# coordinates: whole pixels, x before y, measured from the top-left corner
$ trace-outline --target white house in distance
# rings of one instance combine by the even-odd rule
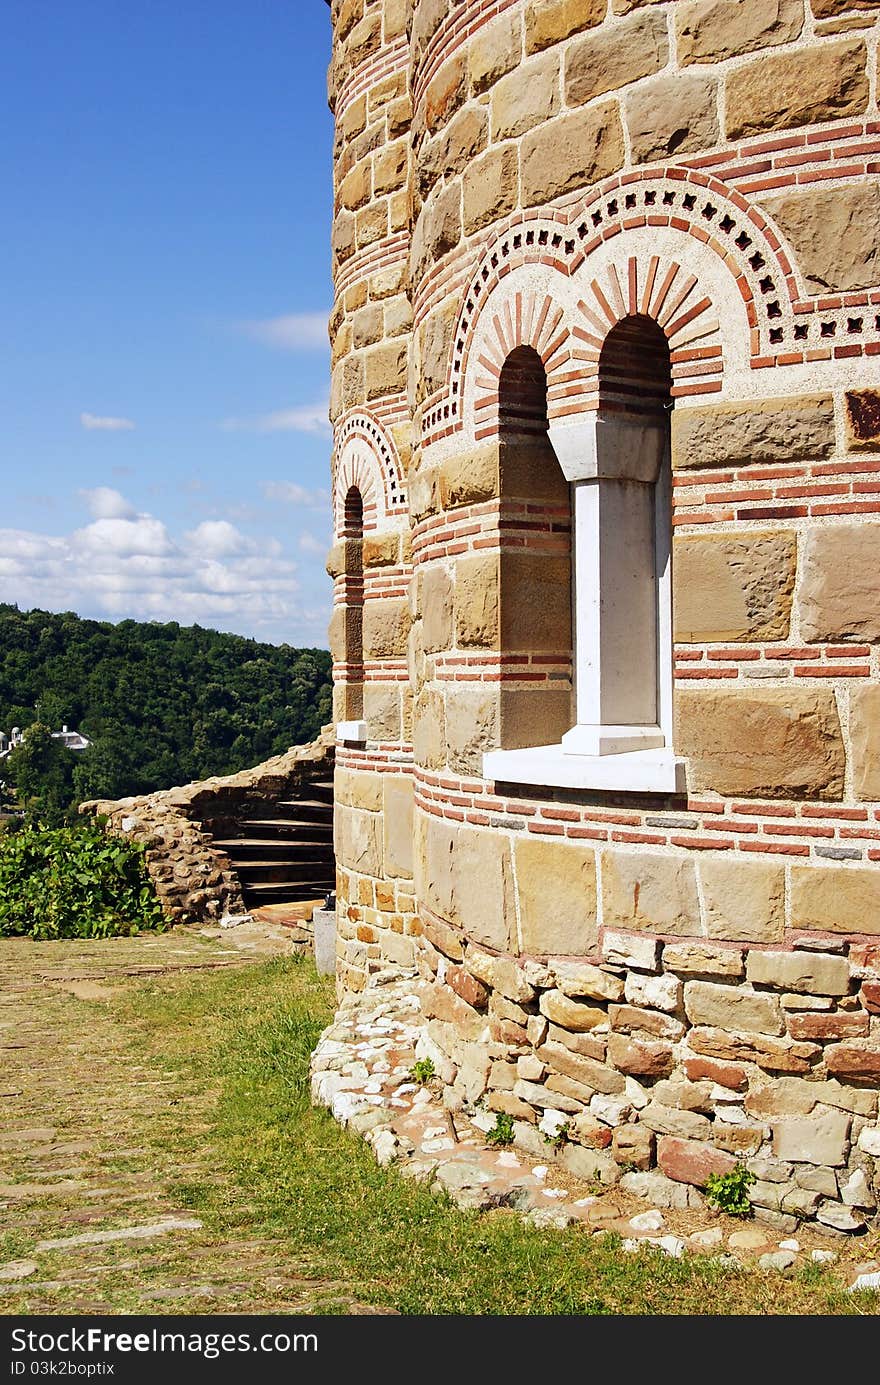
[[[67,749],[73,752],[82,752],[91,745],[90,740],[77,731],[71,731],[65,723],[60,732],[52,733],[52,738],[60,740]],[[23,742],[24,734],[20,727],[13,727],[9,736],[0,730],[0,762]]]

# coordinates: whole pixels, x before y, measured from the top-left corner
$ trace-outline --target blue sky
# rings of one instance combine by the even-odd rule
[[[332,301],[330,254],[332,120],[325,100],[331,24],[324,0],[5,0],[0,58],[0,183],[3,189],[0,290],[0,600],[113,620],[130,617],[196,623],[279,643],[325,646],[331,591],[323,565],[330,539],[327,315]]]

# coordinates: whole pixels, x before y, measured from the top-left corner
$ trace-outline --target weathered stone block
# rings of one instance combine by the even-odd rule
[[[813,1111],[808,1118],[783,1120],[772,1126],[773,1152],[777,1158],[793,1163],[806,1163],[823,1166],[839,1167],[845,1164],[848,1155],[851,1116],[838,1112],[820,1108]]]
[[[834,401],[828,394],[678,409],[672,412],[672,462],[675,469],[739,467],[755,464],[772,464],[821,458],[830,455],[835,445]]]
[[[768,985],[777,989],[826,996],[840,996],[848,994],[850,980],[849,965],[845,957],[811,952],[763,952],[749,951],[746,966],[747,980],[756,985]]]
[[[880,279],[880,180],[870,178],[852,185],[836,188],[812,188],[808,191],[795,191],[763,199],[763,206],[791,245],[797,268],[802,272],[808,293],[817,294],[852,290],[873,285]]]
[[[382,874],[382,828],[380,815],[358,809],[337,807],[337,857],[342,865],[365,875],[378,876]]]
[[[378,812],[382,807],[382,777],[376,774],[349,770],[337,766],[334,776],[334,796],[338,804]]]
[[[834,867],[812,868],[792,866],[792,884],[791,921],[794,927],[840,933],[858,933],[880,935],[880,872],[876,868]]]
[[[863,1081],[875,1084],[880,1083],[880,1046],[869,1041],[855,1041],[829,1046],[825,1051],[826,1068],[829,1073],[851,1081]]]
[[[441,984],[421,988],[422,1013],[429,1018],[436,1018],[452,1026],[458,1038],[476,1043],[481,1037],[485,1027],[485,1018],[476,1011],[447,986]]]
[[[481,775],[483,753],[498,746],[499,696],[497,687],[478,685],[470,688],[461,688],[456,691],[454,716],[449,719],[447,735],[448,761],[451,768],[463,774]]]
[[[489,444],[464,453],[459,453],[445,460],[440,468],[440,496],[443,509],[447,509],[495,498],[498,493],[498,444]],[[445,348],[448,353],[449,345],[448,341]]]
[[[734,139],[768,130],[783,129],[856,115],[865,111],[869,97],[865,44],[859,40],[845,39],[798,51],[763,57],[731,72],[726,81],[727,139]]]
[[[822,1053],[821,1047],[815,1043],[801,1042],[753,1032],[748,1034],[735,1034],[721,1028],[695,1025],[688,1033],[688,1046],[693,1052],[726,1061],[754,1063],[768,1072],[807,1073]]]
[[[740,979],[744,973],[742,954],[738,949],[715,947],[698,943],[667,944],[663,952],[663,964],[664,970],[693,979]]]
[[[679,642],[757,641],[786,639],[789,634],[796,566],[797,540],[792,532],[752,533],[737,537],[727,535],[689,536],[674,540],[674,639]]]
[[[790,1015],[787,1022],[788,1031],[794,1039],[814,1040],[820,1042],[841,1041],[853,1038],[867,1037],[869,1033],[869,1014],[864,1010],[855,1010],[830,1013],[798,1013]]]
[[[553,971],[557,987],[567,996],[574,998],[586,998],[609,1001],[619,1001],[624,995],[624,981],[619,976],[586,962],[558,962],[553,964]],[[517,869],[519,869],[519,854],[517,849]]]
[[[457,563],[455,578],[455,628],[457,646],[464,648],[498,648],[500,637],[499,602],[499,557],[492,554],[477,554],[461,558]]]
[[[608,1041],[608,1062],[621,1072],[639,1077],[664,1077],[669,1075],[674,1065],[673,1053],[671,1044],[658,1040],[643,1040],[612,1032]]]
[[[799,35],[803,27],[804,15],[801,0],[739,0],[734,5],[722,0],[689,0],[674,7],[678,58],[683,67],[693,63],[718,62],[750,52],[791,41]]]
[[[514,858],[522,950],[529,953],[573,955],[583,955],[595,947],[598,937],[596,894],[596,864],[594,851],[579,845],[531,837],[516,839]]]
[[[362,550],[363,567],[379,567],[396,565],[399,561],[400,540],[397,533],[386,533],[379,535],[369,535],[364,538]]]
[[[613,91],[661,69],[668,60],[668,43],[666,23],[663,14],[636,15],[611,29],[588,35],[571,43],[566,50],[564,80],[566,104],[570,106],[581,105],[606,92]]]
[[[706,1025],[728,1030],[773,1035],[783,1035],[785,1028],[780,1002],[777,997],[751,993],[737,986],[726,986],[708,982],[690,981],[685,984],[684,993],[685,1010],[693,1025]]]
[[[420,601],[422,616],[422,638],[424,649],[429,652],[451,649],[453,642],[453,589],[450,575],[444,567],[438,564],[433,564],[422,569],[419,578],[421,586]]]
[[[601,860],[602,878],[603,922],[611,927],[687,935],[699,935],[701,931],[700,911],[694,864],[689,859],[651,853],[604,851]]]
[[[698,863],[703,895],[707,933],[709,937],[748,943],[770,943],[783,941],[785,921],[785,874],[782,866],[706,857]],[[735,969],[724,974],[734,975],[736,966],[742,966],[739,952],[725,950],[718,963]],[[668,948],[664,954],[664,964],[669,965]]]
[[[852,390],[845,393],[845,426],[847,450],[852,452],[871,451],[880,451],[880,390],[873,389]]]
[[[423,688],[416,697],[413,707],[413,750],[416,763],[427,768],[439,768],[446,762],[445,720],[445,703],[442,693],[437,690]]]
[[[619,1164],[628,1166],[636,1170],[647,1170],[651,1168],[654,1156],[655,1141],[653,1133],[636,1124],[625,1124],[617,1127],[612,1134],[612,1155]]]
[[[529,0],[525,18],[525,44],[527,53],[533,53],[544,49],[588,28],[601,24],[605,18],[607,9],[606,0]]]
[[[744,1091],[748,1083],[747,1075],[744,1069],[734,1064],[724,1063],[707,1058],[688,1057],[684,1060],[683,1067],[689,1079],[695,1082],[705,1079],[736,1092]]]
[[[507,949],[513,909],[509,846],[507,841],[492,834],[468,828],[459,828],[432,817],[426,820],[424,861],[420,860],[420,892],[431,910],[450,922],[459,926],[474,940],[502,950]]]
[[[735,1166],[737,1159],[703,1142],[664,1136],[657,1141],[657,1161],[660,1168],[668,1177],[676,1181],[704,1187],[710,1174],[728,1174]]]
[[[852,751],[854,790],[857,797],[868,800],[880,800],[880,688],[873,686],[854,688],[850,695],[850,728]]]
[[[502,685],[500,701],[501,711],[501,744],[506,749],[557,743],[573,723],[572,690],[566,681],[559,687],[544,685],[521,687]]]
[[[783,689],[690,692],[683,689],[677,693],[675,746],[687,759],[690,791],[708,791],[745,797],[831,799],[843,796],[845,758],[839,719],[833,692],[822,690]]]
[[[473,160],[463,174],[463,217],[465,234],[470,235],[511,212],[518,203],[518,148],[513,143],[490,149],[480,158]],[[518,72],[510,75],[517,78]]]
[[[624,137],[617,101],[608,101],[596,106],[561,115],[529,132],[523,139],[521,149],[521,199],[524,206],[529,207],[550,201],[568,191],[591,185],[623,166],[624,158]]]
[[[580,1055],[570,1049],[565,1045],[550,1041],[541,1046],[538,1051],[538,1057],[554,1070],[574,1079],[595,1092],[600,1092],[606,1095],[619,1095],[625,1091],[625,1080],[619,1072],[586,1055]]]
[[[387,742],[400,742],[402,735],[400,684],[372,681],[364,684],[363,691],[363,716],[367,723],[369,739]]]
[[[625,986],[626,999],[630,1006],[644,1007],[674,1014],[680,1006],[682,995],[682,984],[675,975],[651,976],[632,973],[626,977]]]
[[[468,66],[471,90],[474,96],[488,90],[520,61],[522,49],[519,15],[504,14],[477,29],[468,45]]]
[[[880,524],[841,523],[814,529],[804,535],[798,593],[802,638],[809,641],[856,639],[874,641],[880,640],[880,585],[877,581],[876,558],[880,541]]]
[[[576,1117],[570,1124],[568,1128],[568,1138],[585,1148],[600,1149],[607,1148],[612,1142],[612,1131],[610,1127],[599,1120],[589,1112],[585,1111]]]
[[[682,1037],[685,1027],[681,1021],[661,1012],[642,1009],[628,1005],[610,1004],[609,1009],[609,1017],[612,1029],[619,1033],[642,1035],[649,1034],[655,1037],[676,1041]]]
[[[450,966],[446,972],[445,981],[460,998],[477,1011],[482,1011],[487,1008],[489,999],[489,990],[483,983],[473,976],[462,966]]]
[[[502,553],[500,568],[501,594],[501,646],[505,652],[543,652],[567,655],[571,648],[571,568],[568,558],[520,551]]]
[[[711,1138],[712,1124],[704,1115],[688,1110],[677,1110],[653,1100],[640,1114],[640,1121],[656,1134],[698,1140],[706,1140]]]
[[[628,94],[625,103],[625,118],[629,134],[633,162],[642,163],[678,157],[688,152],[708,149],[720,141],[717,82],[713,78],[676,73],[641,85]]]
[[[529,59],[519,64],[515,70],[498,81],[492,90],[490,108],[492,143],[518,137],[542,122],[556,115],[560,107],[560,58],[558,52],[551,51]]]
[[[409,775],[385,775],[383,779],[383,821],[385,873],[390,877],[413,877],[413,783]]]
[[[588,1031],[608,1022],[608,1015],[606,1010],[597,1006],[591,1006],[566,996],[560,991],[554,989],[545,992],[541,995],[539,1005],[540,1011],[547,1019],[561,1027],[577,1033]]]
[[[406,598],[385,598],[366,601],[364,607],[364,655],[368,658],[384,658],[405,656],[407,651],[407,638],[410,620]]]
[[[603,932],[602,951],[604,961],[611,966],[631,967],[637,970],[652,972],[659,970],[659,964],[661,945],[658,940],[619,933],[606,928]]]

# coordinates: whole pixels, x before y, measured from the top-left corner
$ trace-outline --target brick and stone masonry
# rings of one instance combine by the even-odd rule
[[[336,119],[332,343],[334,655],[340,996],[363,988],[389,965],[410,969],[452,1104],[483,1105],[530,1125],[557,1109],[605,1182],[634,1167],[697,1186],[744,1160],[759,1178],[751,1193],[762,1216],[808,1218],[832,1231],[857,1231],[875,1218],[880,1182],[880,156],[877,75],[879,4],[854,0],[331,0],[334,41],[328,88]]]

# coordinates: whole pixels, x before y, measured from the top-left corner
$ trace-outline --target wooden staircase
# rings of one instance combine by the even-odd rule
[[[261,811],[265,815],[240,820],[237,832],[223,840],[215,839],[216,846],[225,852],[240,881],[245,904],[250,909],[263,905],[318,900],[335,891],[336,880],[333,841],[333,778],[313,780],[303,785],[301,798],[279,801]]]

